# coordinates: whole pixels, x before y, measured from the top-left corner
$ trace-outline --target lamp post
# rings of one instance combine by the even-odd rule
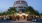
[[[28,12],[28,17],[30,14],[30,12]]]
[[[28,14],[30,13],[29,11]]]
[[[13,15],[14,17],[14,11],[12,11]]]

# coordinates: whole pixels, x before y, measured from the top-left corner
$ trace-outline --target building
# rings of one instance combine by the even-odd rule
[[[25,14],[25,10],[28,6],[26,1],[24,0],[16,0],[14,3],[13,7],[16,8],[16,9],[18,13],[16,13],[17,17],[19,15],[20,16],[24,16],[22,15],[26,16],[29,14]]]
[[[13,8],[14,6],[19,13],[24,13],[25,10],[28,6],[26,1],[24,0],[16,0],[14,3]]]

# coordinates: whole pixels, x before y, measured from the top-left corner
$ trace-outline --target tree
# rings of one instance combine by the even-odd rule
[[[34,9],[30,6],[28,7],[27,7],[25,11],[28,12],[33,13],[34,11]]]
[[[15,8],[16,7],[10,7],[8,10],[8,11],[1,13],[0,14],[1,15],[9,15],[13,14],[17,12]]]
[[[38,11],[36,9],[35,11],[35,15],[39,15],[38,16],[40,15]]]
[[[16,12],[16,11],[15,7],[10,7],[10,9],[8,9],[9,12],[13,12],[12,11]]]
[[[27,7],[25,11],[26,13],[30,12],[30,13],[35,15],[39,15],[39,12],[33,9],[34,8],[30,6],[28,7]]]
[[[11,7],[8,9],[8,13],[13,14],[17,12],[15,8],[16,7]]]
[[[42,16],[42,13],[39,14]]]
[[[2,14],[3,13],[0,13],[0,17]]]

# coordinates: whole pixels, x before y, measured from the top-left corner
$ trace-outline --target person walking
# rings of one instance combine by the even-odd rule
[[[19,20],[19,16],[17,16],[18,22]]]
[[[28,15],[27,17],[27,22],[28,20]]]
[[[12,16],[9,16],[9,20],[12,20]]]
[[[25,15],[24,18],[25,20]]]

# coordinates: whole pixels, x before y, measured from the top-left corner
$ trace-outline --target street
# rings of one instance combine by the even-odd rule
[[[26,22],[19,22],[11,21],[9,22],[0,22],[1,23],[42,23],[42,22],[28,22],[30,21]]]
[[[28,21],[25,19],[21,19],[18,21],[19,20],[13,21],[9,20],[11,21],[4,21],[0,22],[1,23],[42,23],[42,22],[36,22]]]

